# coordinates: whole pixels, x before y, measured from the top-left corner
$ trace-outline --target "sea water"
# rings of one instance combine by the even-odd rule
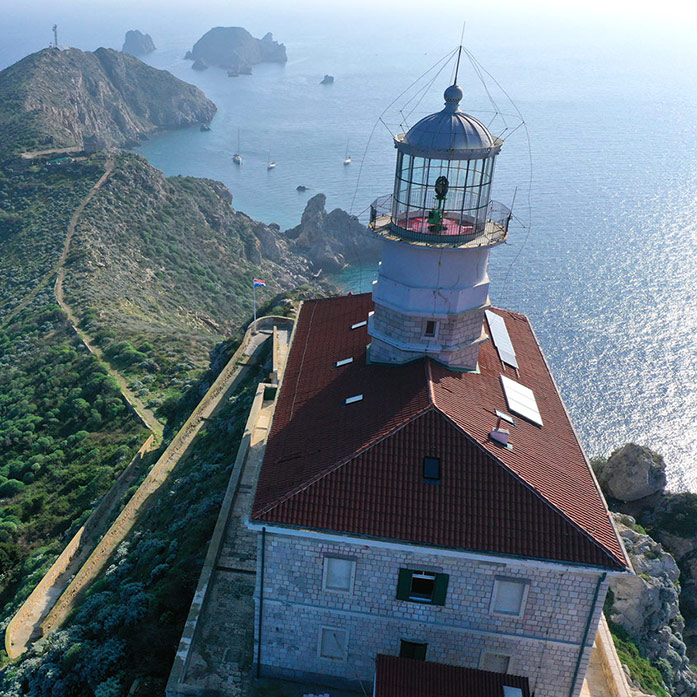
[[[666,457],[671,487],[697,489],[697,223],[697,69],[687,29],[679,23],[659,27],[602,15],[568,17],[530,16],[480,11],[466,28],[465,43],[513,101],[487,75],[485,88],[465,56],[458,79],[466,92],[462,106],[507,138],[496,168],[493,197],[515,208],[508,244],[491,250],[491,302],[529,315],[581,440],[590,455],[604,454],[630,440],[650,446]],[[183,174],[221,179],[233,192],[233,205],[253,217],[286,229],[297,224],[309,196],[326,193],[328,208],[341,207],[362,218],[372,199],[391,192],[395,159],[391,136],[442,105],[442,91],[452,79],[454,60],[428,85],[436,69],[401,98],[400,93],[458,44],[461,19],[412,4],[386,12],[366,8],[295,12],[268,9],[180,8],[165,15],[113,9],[109,23],[81,16],[67,42],[89,50],[103,44],[119,47],[127,28],[151,32],[158,49],[144,60],[201,87],[219,108],[208,133],[194,128],[155,136],[136,149],[168,175]],[[259,37],[269,30],[288,47],[288,63],[255,65],[253,75],[230,78],[218,67],[197,73],[182,56],[209,27],[244,25]],[[369,290],[375,268],[349,268],[339,280],[346,290]],[[19,58],[22,48],[11,42],[0,48],[1,65]],[[238,147],[238,129],[243,166],[236,166],[230,159]],[[325,72],[335,76],[334,85],[319,85]],[[353,163],[342,164],[348,150]]]

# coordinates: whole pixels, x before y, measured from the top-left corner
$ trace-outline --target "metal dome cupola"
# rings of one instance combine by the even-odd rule
[[[482,123],[459,109],[459,103],[464,95],[462,89],[456,85],[451,85],[444,91],[445,108],[441,111],[423,118],[406,133],[398,136],[394,141],[399,152],[433,158],[436,154],[445,159],[473,159],[487,156],[494,147],[498,153],[503,141],[494,137]]]
[[[509,208],[490,201],[490,191],[495,159],[504,142],[492,135],[484,124],[459,109],[464,91],[454,83],[444,91],[445,107],[440,111],[423,118],[405,133],[396,136],[393,143],[398,151],[393,195],[376,199],[371,210],[371,227],[381,234],[409,241],[455,246],[476,246],[497,244],[505,241],[510,215]]]

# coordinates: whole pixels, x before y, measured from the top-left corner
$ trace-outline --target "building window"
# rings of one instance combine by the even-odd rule
[[[423,336],[427,338],[432,338],[436,336],[437,325],[436,321],[432,320],[426,320],[424,328]]]
[[[408,658],[420,660],[426,660],[427,643],[419,643],[403,640],[401,640],[399,657],[404,658]]]
[[[484,651],[481,656],[480,663],[480,669],[486,671],[505,674],[509,672],[511,656],[509,655]]]
[[[330,627],[321,627],[319,635],[319,644],[318,649],[320,657],[331,660],[340,661],[346,661],[348,635],[347,631],[342,629]]]
[[[396,599],[435,605],[445,605],[449,576],[445,574],[419,570],[399,569]]]
[[[339,557],[328,556],[324,558],[323,590],[347,593],[351,593],[353,590],[355,571],[355,560]]]
[[[426,481],[434,483],[440,482],[440,458],[425,456],[423,462],[423,476]]]
[[[503,577],[497,577],[494,582],[490,612],[494,614],[517,618],[521,618],[524,613],[529,587],[529,581]]]

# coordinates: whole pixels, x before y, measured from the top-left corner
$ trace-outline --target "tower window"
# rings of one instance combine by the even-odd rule
[[[425,456],[423,462],[423,475],[425,480],[429,482],[440,482],[441,475],[440,474],[440,458]]]
[[[430,338],[435,337],[436,333],[437,323],[433,320],[427,320],[425,324],[424,337],[428,337]]]

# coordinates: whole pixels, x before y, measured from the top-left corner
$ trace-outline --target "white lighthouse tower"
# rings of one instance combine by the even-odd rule
[[[396,171],[393,195],[376,200],[371,207],[371,228],[383,237],[382,262],[373,288],[374,312],[369,319],[370,362],[402,364],[426,355],[454,369],[476,370],[480,344],[488,338],[483,330],[484,311],[489,305],[488,257],[490,248],[505,241],[511,214],[508,208],[489,199],[495,159],[504,142],[491,134],[481,122],[459,109],[464,91],[454,83],[444,91],[445,108],[422,119],[407,132],[394,137],[397,154]]]

